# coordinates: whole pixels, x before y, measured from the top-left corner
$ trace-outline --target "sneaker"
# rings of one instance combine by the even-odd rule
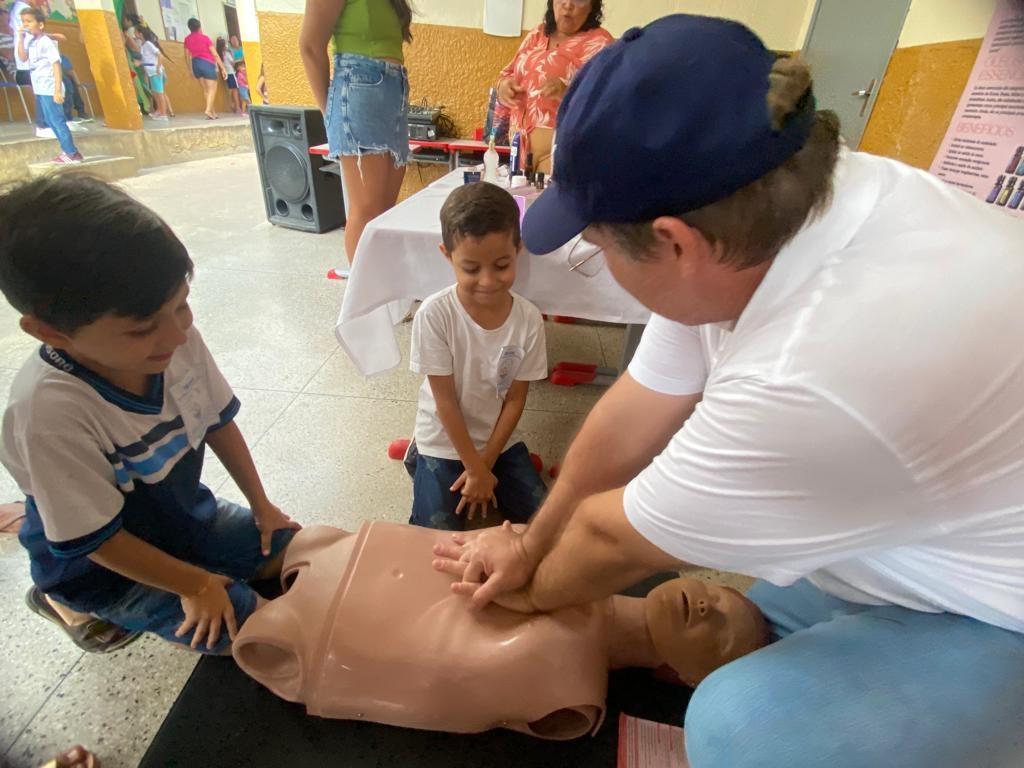
[[[82,162],[83,160],[81,153],[75,153],[75,155],[69,155],[63,152],[54,158],[53,162],[60,165],[69,164],[77,164]]]
[[[81,152],[77,152],[71,156],[72,161],[77,162],[75,163],[80,163],[84,162],[84,158]]]
[[[76,122],[72,121],[67,123],[69,130],[73,132],[87,132],[89,128]]]
[[[35,132],[36,138],[53,139],[57,138],[54,132],[51,128],[39,128],[37,127]]]

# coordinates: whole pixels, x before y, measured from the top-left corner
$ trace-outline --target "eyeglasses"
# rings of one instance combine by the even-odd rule
[[[601,248],[587,241],[580,235],[569,251],[567,258],[570,272],[576,272],[586,277],[593,277],[600,272],[604,265],[604,254]]]

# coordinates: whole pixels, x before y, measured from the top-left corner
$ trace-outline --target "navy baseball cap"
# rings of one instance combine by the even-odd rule
[[[771,68],[777,57],[743,24],[719,18],[680,14],[663,17],[642,28],[633,28],[594,57],[573,80],[559,109],[552,185],[527,209],[523,229],[524,243],[532,253],[547,253],[560,247],[593,222],[634,222],[690,211],[726,197],[784,163],[806,143],[814,117],[814,98],[808,93],[779,131],[773,128],[766,100]]]

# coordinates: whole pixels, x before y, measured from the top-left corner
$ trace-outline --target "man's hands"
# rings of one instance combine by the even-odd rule
[[[506,107],[511,108],[517,108],[519,99],[526,93],[526,89],[521,86],[512,78],[505,78],[498,83],[497,90],[497,96],[500,103]]]
[[[526,587],[539,563],[527,553],[522,533],[514,529],[511,523],[507,521],[501,526],[484,530],[471,537],[458,533],[452,535],[453,544],[436,544],[432,550],[437,557],[432,563],[436,570],[458,576],[461,580],[452,584],[452,592],[471,597],[474,606],[482,608],[492,601],[504,607],[522,612],[536,612]]]
[[[222,625],[226,627],[231,641],[235,639],[237,631],[234,609],[227,592],[227,587],[232,583],[230,578],[210,573],[204,586],[195,595],[182,595],[180,599],[185,619],[175,633],[175,637],[182,637],[195,628],[192,640],[190,644],[192,649],[197,649],[205,637],[207,650],[212,650],[219,640]]]
[[[450,488],[451,492],[461,492],[461,498],[454,513],[459,514],[468,506],[467,519],[472,520],[477,508],[484,518],[487,514],[488,506],[492,504],[497,508],[497,502],[494,492],[498,480],[485,463],[478,468],[474,470],[465,470]]]
[[[265,556],[270,554],[271,550],[272,534],[278,529],[290,529],[297,530],[301,529],[301,525],[282,512],[277,506],[268,501],[252,505],[252,513],[261,538],[261,553]]]

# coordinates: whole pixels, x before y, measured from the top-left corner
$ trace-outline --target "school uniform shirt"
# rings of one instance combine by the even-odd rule
[[[20,536],[30,555],[34,582],[43,590],[76,601],[125,592],[133,583],[89,560],[88,556],[122,528],[175,557],[188,561],[192,542],[203,536],[216,511],[215,498],[200,482],[206,435],[232,421],[240,406],[195,328],[191,328],[186,343],[176,350],[165,373],[152,377],[151,390],[142,397],[116,387],[62,351],[45,345],[32,355],[15,378],[3,419],[0,458],[27,498],[27,519]]]
[[[888,159],[842,151],[831,206],[785,245],[734,326],[715,324],[692,328],[653,316],[628,371],[642,386],[666,394],[704,393],[700,404],[662,453],[625,488],[625,513],[636,530],[660,549],[692,564],[741,572],[784,586],[805,577],[827,593],[861,604],[893,604],[920,611],[956,613],[1024,633],[1024,258],[1024,224],[923,172]]]
[[[143,42],[140,51],[143,65],[146,70],[147,74],[154,75],[158,73],[159,56],[160,52],[156,45],[150,41]]]
[[[434,294],[423,301],[413,320],[410,369],[418,374],[444,376],[452,375],[459,404],[467,429],[478,452],[484,448],[492,433],[508,391],[514,381],[532,381],[547,378],[546,344],[542,314],[531,302],[512,292],[513,303],[508,318],[498,329],[485,330],[471,318],[458,298],[455,285]],[[438,417],[436,403],[428,380],[424,380],[419,392],[415,436],[419,453],[425,456],[458,460],[459,456]],[[521,440],[517,429],[502,450]]]
[[[56,42],[45,33],[38,36],[29,36],[26,41],[26,50],[31,71],[31,77],[32,89],[35,95],[53,97],[55,93],[54,64],[60,62],[60,53]]]

